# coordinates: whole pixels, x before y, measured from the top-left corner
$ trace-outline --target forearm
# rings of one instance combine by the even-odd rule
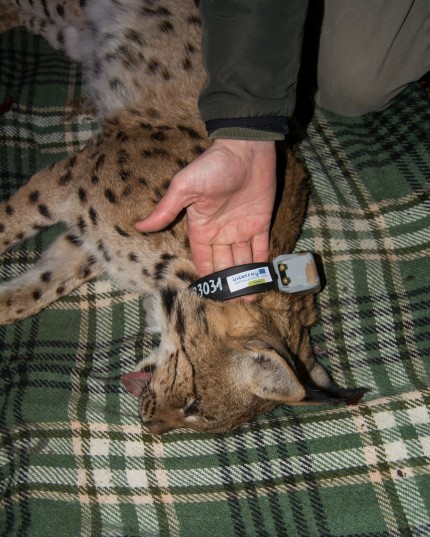
[[[284,137],[287,131],[287,122],[294,109],[296,84],[301,52],[303,28],[307,10],[307,0],[200,0],[203,28],[203,40],[202,44],[203,58],[208,78],[199,100],[200,113],[207,125],[209,133],[218,137],[252,139],[279,139]]]

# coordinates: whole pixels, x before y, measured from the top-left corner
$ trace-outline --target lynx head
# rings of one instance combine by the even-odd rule
[[[272,409],[280,403],[293,404],[309,400],[316,392],[305,387],[303,377],[313,380],[313,385],[325,385],[339,402],[339,394],[325,371],[305,348],[307,364],[301,363],[289,347],[288,338],[281,331],[282,317],[300,319],[293,311],[301,301],[289,303],[288,297],[279,297],[280,293],[267,293],[265,299],[250,303],[238,301],[220,302],[199,298],[192,291],[165,288],[161,294],[161,308],[164,315],[165,327],[159,348],[139,365],[138,371],[124,376],[123,383],[126,389],[140,398],[140,413],[145,424],[152,434],[161,434],[170,430],[184,427],[206,432],[226,432],[252,420],[256,415]],[[295,346],[303,346],[301,333],[307,330],[305,323],[295,322],[286,328],[298,332],[290,335],[297,340]],[[290,309],[282,314],[278,306]],[[318,400],[330,398],[317,395]]]

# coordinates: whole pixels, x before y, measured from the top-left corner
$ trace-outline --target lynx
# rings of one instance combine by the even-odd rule
[[[362,397],[363,389],[340,389],[313,356],[308,330],[316,321],[313,297],[292,295],[274,291],[259,294],[253,302],[212,300],[196,295],[189,286],[199,277],[192,262],[184,218],[162,232],[144,235],[136,231],[134,223],[150,213],[167,188],[173,175],[208,147],[207,138],[197,110],[197,97],[205,77],[200,58],[201,25],[197,3],[187,0],[99,0],[79,1],[15,0],[21,23],[82,64],[100,124],[100,134],[91,139],[82,150],[34,175],[28,183],[0,206],[0,243],[3,251],[44,228],[63,221],[67,229],[28,271],[0,286],[0,323],[7,324],[33,315],[90,279],[104,274],[122,288],[153,298],[153,314],[163,330],[159,347],[122,380],[127,391],[139,397],[140,415],[151,433],[156,434],[183,427],[210,432],[227,432],[280,404],[299,404],[344,401],[354,403]],[[286,169],[280,180],[278,203],[271,236],[271,257],[293,250],[303,221],[307,199],[306,173],[289,150]]]

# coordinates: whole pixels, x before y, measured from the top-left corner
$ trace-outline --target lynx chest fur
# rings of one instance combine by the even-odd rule
[[[31,316],[90,279],[103,274],[113,279],[119,286],[154,298],[154,314],[163,330],[159,348],[136,367],[137,371],[124,377],[124,387],[139,398],[140,414],[151,432],[158,434],[181,426],[214,433],[231,430],[279,404],[337,400],[356,401],[363,391],[338,389],[312,355],[308,329],[315,321],[312,297],[270,292],[259,295],[254,302],[217,302],[199,297],[188,288],[198,277],[191,259],[184,219],[162,232],[146,235],[137,232],[134,223],[149,214],[164,193],[175,173],[204,151],[208,143],[197,109],[197,96],[205,80],[200,57],[200,18],[195,2],[184,0],[99,0],[59,2],[15,2],[21,22],[32,31],[42,34],[50,43],[81,63],[100,123],[101,132],[79,152],[33,176],[27,184],[0,206],[0,244],[3,250],[60,221],[68,227],[30,270],[0,286],[0,323],[10,323]],[[271,237],[271,257],[293,251],[306,209],[306,178],[302,168],[289,151],[285,174],[280,179],[278,204]]]

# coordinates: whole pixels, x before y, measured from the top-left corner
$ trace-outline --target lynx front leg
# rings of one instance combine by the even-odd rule
[[[23,319],[37,313],[62,296],[66,295],[87,281],[100,274],[101,270],[96,259],[84,251],[76,241],[76,237],[69,234],[64,234],[55,241],[36,264],[26,272],[10,281],[0,285],[0,324],[9,324],[15,321]]]
[[[34,175],[27,184],[23,186],[8,200],[0,203],[0,254],[13,245],[39,232],[41,228],[51,226],[59,222],[67,222],[69,211],[73,214],[73,199],[78,205],[77,196],[73,198],[72,194],[76,189],[74,182],[78,167],[78,154],[56,163]]]

